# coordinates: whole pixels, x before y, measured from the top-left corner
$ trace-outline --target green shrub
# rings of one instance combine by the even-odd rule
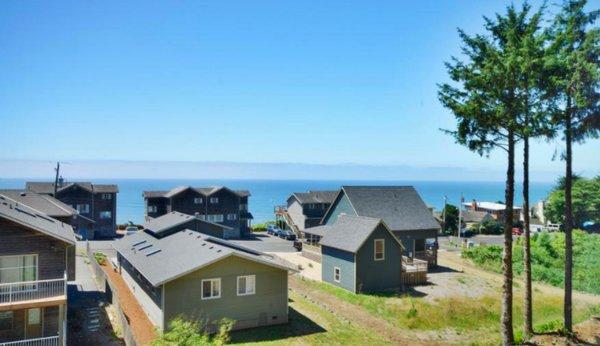
[[[214,345],[223,345],[230,341],[230,333],[235,321],[224,318],[216,322],[218,329],[217,333],[210,335],[206,332],[204,326],[199,322],[186,320],[181,317],[177,317],[169,322],[169,331],[165,333],[159,338],[151,343],[154,346],[191,346]]]
[[[97,263],[101,265],[105,265],[106,264],[107,256],[103,253],[99,252],[95,252],[94,255],[94,257]]]
[[[564,233],[541,233],[532,236],[531,241],[532,275],[533,280],[547,283],[555,286],[562,287],[564,283]],[[573,250],[574,258],[573,279],[574,289],[591,293],[600,294],[600,287],[597,283],[597,279],[600,275],[600,234],[590,234],[580,231],[573,231]],[[471,260],[477,265],[485,269],[497,272],[501,272],[502,247],[497,245],[481,246],[464,250],[463,257]],[[523,251],[522,236],[513,244],[513,268],[516,275],[523,274]]]

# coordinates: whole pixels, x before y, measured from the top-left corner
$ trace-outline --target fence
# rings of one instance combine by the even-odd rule
[[[9,342],[0,343],[0,346],[57,346],[61,345],[59,336],[50,336],[52,337],[47,337],[31,339],[22,340]]]
[[[63,297],[66,298],[66,277],[58,279],[42,280],[19,282],[0,284],[0,305],[5,304],[10,304],[29,301]]]
[[[427,278],[428,262],[423,260],[413,259],[403,256],[402,263],[401,282],[403,286],[423,284],[427,282]]]
[[[121,329],[123,335],[122,336],[127,346],[135,346],[137,345],[127,318],[124,313],[120,305],[119,300],[118,292],[114,287],[105,272],[95,259],[92,251],[90,251],[89,242],[86,241],[86,250],[88,259],[97,283],[100,288],[104,290],[106,301],[110,303],[114,308],[118,323]],[[111,260],[108,258],[107,262]]]

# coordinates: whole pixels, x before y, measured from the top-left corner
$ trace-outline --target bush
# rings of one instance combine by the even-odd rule
[[[480,229],[482,234],[502,234],[503,232],[503,228],[501,224],[497,221],[492,219],[489,219],[482,222],[482,223],[478,225],[478,229]]]
[[[268,222],[260,223],[256,224],[252,226],[252,232],[266,232],[267,228],[267,226],[271,225],[275,225],[277,223],[274,221],[266,221]]]
[[[104,253],[96,252],[94,253],[94,257],[96,261],[99,265],[105,265],[106,263],[107,257]]]
[[[564,284],[564,233],[542,233],[533,235],[531,239],[532,274],[533,280],[544,282],[561,288]],[[575,290],[583,291],[598,294],[600,293],[600,287],[597,283],[597,279],[600,275],[600,234],[589,234],[578,230],[573,232],[573,257],[574,261],[573,272],[573,284]],[[481,246],[463,250],[463,257],[471,260],[477,265],[490,271],[500,272],[502,267],[501,263],[503,247],[494,245],[492,246]],[[523,274],[523,251],[522,236],[513,244],[513,268],[516,275]]]
[[[169,323],[169,331],[165,333],[159,338],[151,343],[154,346],[176,346],[223,345],[230,341],[230,333],[235,321],[230,319],[224,318],[216,322],[218,329],[217,334],[209,335],[201,323],[197,321],[190,321],[186,320],[181,317],[177,317]]]

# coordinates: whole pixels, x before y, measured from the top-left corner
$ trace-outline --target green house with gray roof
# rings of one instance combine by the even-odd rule
[[[437,264],[437,237],[441,228],[415,189],[411,186],[342,186],[332,204],[323,217],[321,225],[331,226],[335,224],[341,215],[362,216],[383,220],[392,233],[400,240],[404,247],[404,256],[428,261],[430,266]],[[321,238],[327,233],[321,226],[304,232],[314,232],[317,237]]]
[[[286,323],[288,319],[288,273],[295,270],[286,262],[274,256],[255,251],[206,234],[219,225],[191,217],[187,221],[183,220],[175,227],[158,218],[144,230],[116,241],[114,246],[117,252],[118,270],[151,321],[160,330],[167,330],[171,320],[178,316],[191,320],[198,320],[205,323],[207,330],[214,331],[214,322],[226,317],[235,321],[234,329],[239,329]],[[186,219],[180,215],[166,216],[161,217]],[[194,229],[182,228],[187,225]]]
[[[392,233],[386,224],[381,219],[366,217],[346,215],[340,215],[332,225],[322,226],[324,234],[320,242],[322,254],[322,280],[331,284],[355,293],[396,289],[401,288],[402,262],[402,254],[403,248],[400,242]]]

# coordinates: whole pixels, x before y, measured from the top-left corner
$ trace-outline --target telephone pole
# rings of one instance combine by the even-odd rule
[[[56,196],[58,185],[59,176],[60,166],[60,162],[57,162],[56,164],[55,173],[56,171],[55,177],[53,195],[53,197],[57,197]]]

